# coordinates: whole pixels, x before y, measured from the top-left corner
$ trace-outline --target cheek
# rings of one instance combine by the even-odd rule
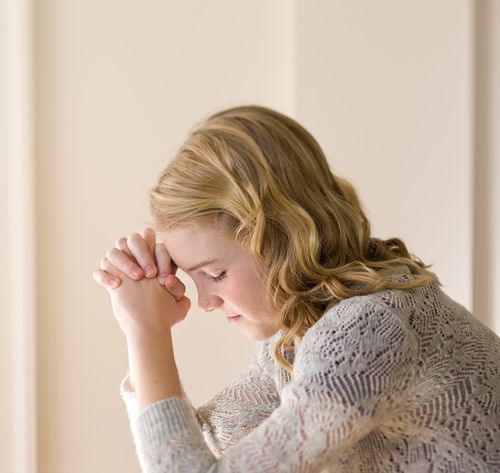
[[[238,285],[233,288],[235,294],[238,294],[240,301],[245,303],[248,306],[258,306],[262,304],[264,300],[264,293],[265,289],[258,278],[242,278],[238,283]]]
[[[229,282],[225,284],[220,293],[220,296],[224,299],[230,301],[234,303],[240,304],[246,299],[245,288],[244,284],[234,279]]]
[[[244,306],[255,305],[258,294],[254,282],[247,278],[233,278],[227,281],[225,285],[222,287],[219,295],[224,299],[240,306]]]

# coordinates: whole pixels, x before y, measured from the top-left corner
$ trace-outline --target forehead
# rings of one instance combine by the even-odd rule
[[[228,242],[231,241],[230,237],[218,226],[212,223],[207,223],[193,222],[173,227],[160,233],[161,240],[166,243],[170,242],[173,244],[188,242],[192,244],[200,244],[206,241],[211,241],[215,243],[222,241]]]
[[[171,257],[178,266],[183,269],[193,266],[203,260],[212,259],[225,260],[237,257],[243,252],[241,245],[230,237],[224,230],[215,224],[199,223],[194,223],[175,227],[160,233],[160,238],[164,243]]]

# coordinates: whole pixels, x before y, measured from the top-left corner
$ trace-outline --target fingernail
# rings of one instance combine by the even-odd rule
[[[143,274],[142,270],[139,268],[134,268],[131,272],[134,277],[141,277]]]
[[[166,276],[164,275],[160,275],[158,278],[159,283],[162,285],[164,285],[166,280]]]
[[[165,279],[165,284],[172,285],[176,282],[176,277],[173,275],[168,275]]]
[[[118,279],[110,279],[109,282],[112,288],[115,288],[119,286],[120,282]]]
[[[156,267],[150,265],[146,267],[145,271],[148,278],[154,277],[156,274]]]

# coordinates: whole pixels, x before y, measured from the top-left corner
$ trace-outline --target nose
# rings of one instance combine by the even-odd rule
[[[204,312],[210,312],[218,307],[223,304],[223,299],[218,296],[214,294],[204,293],[198,289],[198,305],[200,309]]]

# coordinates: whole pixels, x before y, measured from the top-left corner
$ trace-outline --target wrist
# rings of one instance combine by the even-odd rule
[[[147,345],[159,343],[164,343],[172,340],[170,327],[166,326],[160,328],[156,327],[147,327],[141,324],[137,324],[132,327],[129,327],[124,333],[128,345]]]
[[[170,329],[167,333],[137,331],[128,334],[127,338],[130,378],[136,393],[138,404],[140,410],[157,401],[174,396],[182,397],[182,390],[173,351]]]

